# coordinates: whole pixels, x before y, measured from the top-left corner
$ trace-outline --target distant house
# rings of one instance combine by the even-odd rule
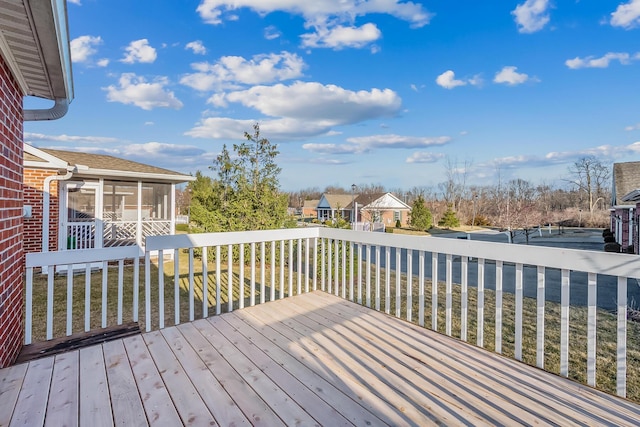
[[[361,194],[356,197],[354,201],[355,206],[349,203],[346,207],[349,212],[357,210],[357,222],[383,223],[386,226],[394,226],[398,220],[404,226],[408,225],[409,221],[410,206],[391,193],[377,193]]]
[[[317,214],[317,220],[324,221],[337,218],[342,218],[350,221],[351,217],[351,208],[349,207],[352,201],[355,196],[350,194],[334,194],[325,193],[321,197],[316,206]]]
[[[301,213],[303,217],[308,218],[317,218],[317,208],[319,201],[320,200],[304,200]]]
[[[175,234],[175,185],[195,179],[188,175],[111,156],[50,149],[40,149],[24,144],[24,175],[23,186],[25,210],[24,229],[24,252],[32,252],[96,248],[115,246],[138,245],[143,246],[146,236]]]
[[[613,168],[611,214],[611,229],[615,236],[616,240],[624,249],[632,245],[634,249],[634,253],[639,253],[639,242],[638,237],[640,228],[638,225],[638,214],[640,207],[640,162],[625,162],[623,163],[614,163]]]

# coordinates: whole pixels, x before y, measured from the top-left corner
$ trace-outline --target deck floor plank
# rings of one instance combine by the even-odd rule
[[[223,336],[230,337],[233,345],[255,364],[258,369],[266,375],[314,419],[333,426],[354,426],[343,415],[313,392],[305,385],[308,379],[306,376],[294,377],[282,366],[277,363],[261,350],[250,342],[245,336],[241,334],[230,324],[221,317],[217,317],[208,319]]]
[[[11,420],[26,373],[28,365],[26,364],[19,364],[0,370],[0,426],[8,426]]]
[[[184,368],[186,373],[219,425],[224,426],[235,426],[250,425],[249,421],[234,401],[227,393],[189,343],[190,333],[199,333],[191,329],[168,328],[161,331],[171,345],[171,349]]]
[[[244,380],[240,374],[236,372],[226,359],[221,356],[216,349],[217,345],[212,345],[201,333],[201,329],[211,327],[207,320],[201,319],[192,323],[188,323],[178,326],[181,331],[192,329],[190,336],[190,343],[219,382],[234,400],[238,406],[249,419],[252,425],[260,427],[277,426],[285,426],[283,422],[262,399]]]
[[[205,405],[197,391],[174,354],[171,350],[171,344],[168,343],[160,331],[153,331],[143,335],[144,340],[165,384],[167,389],[180,416],[184,425],[197,425],[201,426],[208,425],[212,426],[217,425],[214,417]]]
[[[70,427],[77,426],[79,422],[79,389],[77,385],[79,381],[79,352],[68,352],[55,356],[52,378],[45,422],[45,426],[59,427],[64,426]]]
[[[212,318],[207,322],[199,325],[200,331],[207,340],[215,346],[217,350],[255,391],[283,422],[287,425],[303,425],[307,426],[320,425],[277,384],[261,372],[256,365],[236,348],[234,344],[216,329],[214,325],[219,318]]]
[[[318,396],[355,425],[380,425],[385,423],[361,405],[351,390],[347,393],[339,389],[317,372],[311,369],[286,351],[277,346],[262,333],[244,320],[236,311],[231,315],[225,316],[224,320],[234,327],[236,331],[244,336],[261,352],[267,354],[275,364],[290,373],[294,378],[298,379]]]
[[[171,399],[160,374],[155,364],[143,339],[139,334],[122,340],[129,358],[132,371],[138,387],[148,422],[151,426],[174,425],[180,425],[182,422]]]
[[[44,425],[47,404],[51,382],[51,378],[53,370],[54,358],[51,357],[29,362],[23,384],[11,422],[9,426],[40,426]]]
[[[116,340],[102,344],[109,388],[110,397],[112,405],[114,421],[115,425],[122,426],[148,426],[146,416],[125,348],[122,340]]]
[[[253,426],[316,425],[334,426],[459,425],[593,425],[637,426],[640,415],[639,405],[486,350],[331,295],[316,291],[168,328],[39,359],[0,370],[0,425],[104,426],[187,425]]]
[[[113,417],[107,379],[105,362],[101,345],[87,347],[79,350],[80,378],[79,385],[80,407],[79,415],[80,425],[90,425],[94,427],[113,427]]]

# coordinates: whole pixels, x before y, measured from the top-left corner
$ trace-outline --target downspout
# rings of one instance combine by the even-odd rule
[[[77,168],[68,166],[65,175],[55,175],[49,176],[44,180],[43,197],[43,210],[42,233],[42,252],[49,252],[49,228],[50,216],[49,212],[50,204],[50,190],[52,181],[62,181],[69,180]]]
[[[69,101],[65,98],[57,98],[53,107],[49,109],[34,109],[24,110],[24,121],[35,121],[56,120],[61,118],[67,113],[69,105]]]

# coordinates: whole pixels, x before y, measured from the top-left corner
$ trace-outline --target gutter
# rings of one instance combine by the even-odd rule
[[[65,98],[57,98],[53,107],[49,109],[34,109],[24,110],[24,114],[23,117],[24,121],[35,121],[56,120],[61,118],[67,113],[69,105],[69,100]]]
[[[42,232],[42,252],[49,252],[49,228],[50,216],[49,212],[50,204],[50,194],[51,182],[56,181],[62,181],[69,180],[73,175],[77,168],[68,166],[64,175],[55,175],[49,176],[44,180],[43,197],[43,209]],[[60,211],[58,215],[61,215]]]

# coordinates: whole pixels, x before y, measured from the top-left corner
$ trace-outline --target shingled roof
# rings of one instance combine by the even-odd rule
[[[625,162],[621,163],[614,163],[613,168],[612,206],[630,204],[623,201],[623,197],[635,190],[640,189],[640,162]]]
[[[89,174],[94,175],[102,171],[106,176],[111,170],[119,176],[127,175],[131,177],[154,176],[157,178],[180,182],[189,181],[193,179],[191,176],[174,171],[128,160],[108,155],[51,149],[37,148],[34,152],[40,151],[63,161],[74,167],[78,167],[78,175]],[[43,162],[43,167],[47,163],[46,159],[41,158],[36,154],[25,151],[23,160],[36,163]]]

